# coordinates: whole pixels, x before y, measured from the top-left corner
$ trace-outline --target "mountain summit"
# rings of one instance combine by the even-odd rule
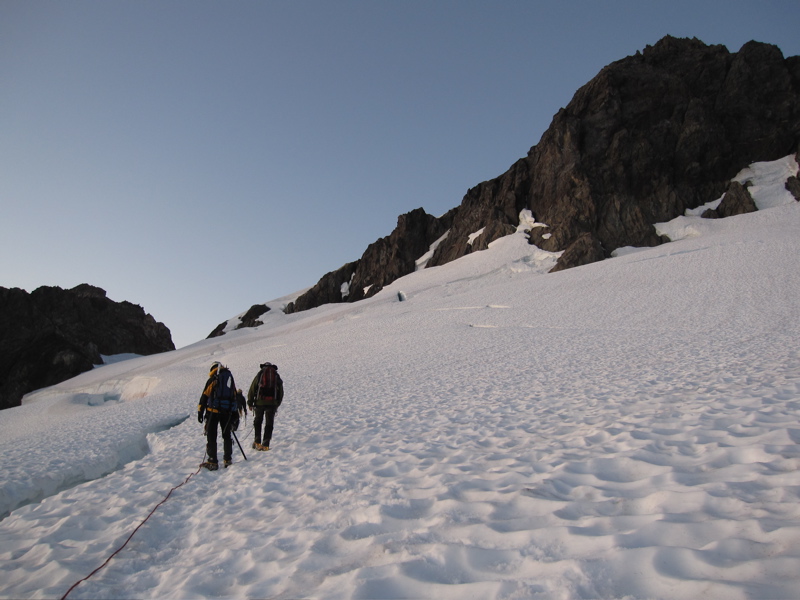
[[[531,229],[530,242],[545,250],[563,253],[554,271],[604,259],[623,246],[654,246],[664,242],[653,227],[723,195],[737,172],[754,162],[775,160],[797,151],[800,138],[800,57],[784,58],[777,46],[751,41],[734,54],[721,45],[707,45],[698,39],[679,39],[668,36],[641,52],[608,65],[576,93],[567,107],[559,111],[537,145],[502,175],[468,190],[460,205],[437,219],[420,208],[400,217],[394,233],[370,245],[360,259],[323,276],[317,284],[286,307],[287,314],[334,302],[353,302],[371,296],[396,279],[414,271],[421,256],[432,251],[426,266],[440,266],[474,251],[486,249],[492,241],[516,231],[521,210],[529,209],[539,226]]]

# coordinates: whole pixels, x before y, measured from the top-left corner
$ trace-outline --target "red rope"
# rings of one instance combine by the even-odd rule
[[[65,600],[70,593],[81,583],[89,579],[109,563],[111,559],[119,553],[126,546],[133,536],[147,521],[161,505],[165,503],[174,491],[182,486],[186,483],[204,467],[200,466],[197,471],[191,474],[180,484],[172,488],[164,499],[156,505],[148,515],[133,531],[121,547],[114,552],[106,559],[104,563],[97,568],[88,575],[71,586],[67,592],[62,596],[61,600]]]

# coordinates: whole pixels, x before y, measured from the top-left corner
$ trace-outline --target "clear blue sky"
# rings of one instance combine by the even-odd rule
[[[368,244],[392,232],[398,215],[420,207],[437,216],[458,205],[468,188],[502,173],[536,144],[556,112],[604,66],[655,43],[665,35],[692,37],[736,51],[750,39],[776,44],[786,56],[800,55],[800,0],[718,1],[380,1],[73,1],[0,0],[0,286],[32,290],[44,284],[68,288],[83,282],[105,288],[112,300],[135,302],[168,326],[178,347],[203,339],[218,323],[259,303],[309,287],[325,273],[360,257]]]

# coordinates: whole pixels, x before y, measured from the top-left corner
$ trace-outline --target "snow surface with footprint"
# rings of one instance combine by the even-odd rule
[[[231,469],[197,473],[173,493],[110,562],[69,594],[69,598],[699,598],[795,598],[800,586],[800,206],[782,186],[799,168],[792,157],[743,170],[739,180],[750,181],[760,212],[721,220],[702,220],[696,211],[657,228],[675,241],[656,248],[620,250],[611,260],[548,275],[558,256],[529,246],[522,231],[446,266],[424,269],[397,281],[369,300],[283,315],[278,299],[258,329],[240,330],[166,354],[115,362],[27,397],[21,407],[0,412],[0,516],[0,598],[58,598],[107,559],[170,491],[196,471],[204,456],[204,438],[194,410],[212,360],[228,364],[243,389],[265,359],[279,365],[287,396],[278,414],[271,452],[253,452],[250,419],[238,432],[248,460],[236,449]]]

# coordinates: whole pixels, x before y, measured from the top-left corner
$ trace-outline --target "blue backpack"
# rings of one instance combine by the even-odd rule
[[[232,374],[226,367],[220,367],[217,374],[217,383],[214,389],[213,397],[210,400],[210,406],[222,412],[234,412],[238,410],[237,401],[237,392]]]

